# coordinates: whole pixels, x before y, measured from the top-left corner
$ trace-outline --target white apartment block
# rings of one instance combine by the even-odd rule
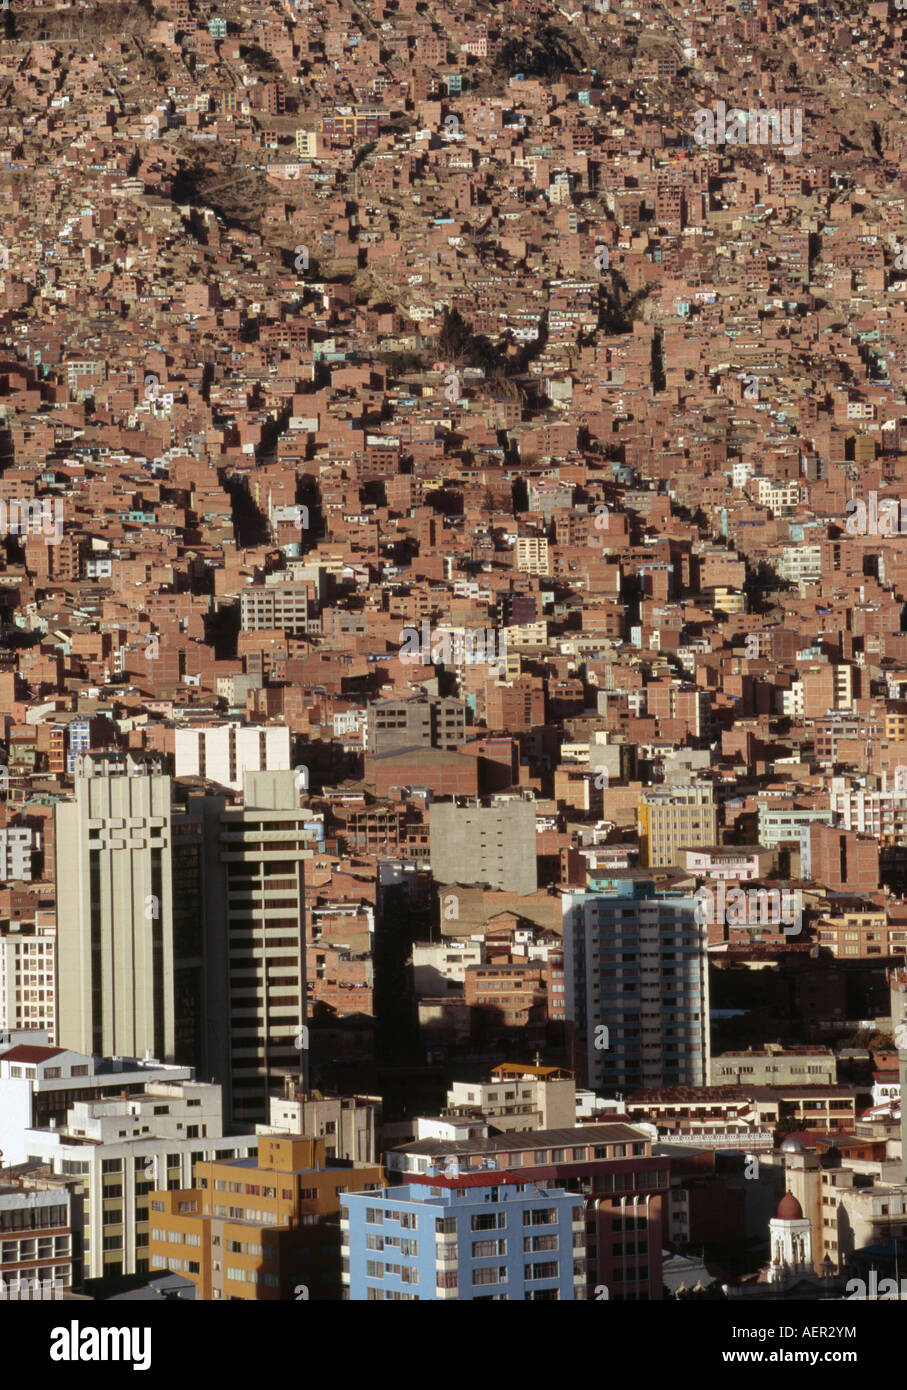
[[[0,880],[5,881],[14,880],[31,881],[31,854],[36,842],[35,832],[28,826],[9,826],[0,828]]]
[[[452,940],[436,943],[414,943],[412,951],[412,972],[416,997],[434,997],[452,992],[461,992],[465,987],[465,971],[470,966],[483,964],[485,958],[484,943],[480,940]]]
[[[785,509],[793,508],[799,505],[801,498],[801,484],[797,481],[774,481],[766,477],[760,477],[754,480],[757,486],[757,498],[759,505],[766,506],[775,514]]]
[[[836,823],[842,828],[897,843],[907,844],[907,788],[900,790],[887,786],[887,777],[883,774],[883,789],[875,789],[848,785],[844,777],[832,778],[829,796],[829,807],[836,817]]]
[[[547,538],[535,537],[517,537],[515,551],[515,566],[518,571],[539,575],[548,575],[550,571],[549,566],[549,551]]]
[[[512,1072],[506,1071],[497,1079],[486,1083],[454,1082],[447,1094],[447,1113],[456,1111],[480,1114],[500,1132],[568,1128],[574,1126],[576,1110],[576,1087],[572,1077],[553,1075],[549,1077],[534,1075],[531,1070],[521,1074],[516,1066]]]
[[[14,1166],[26,1161],[25,1132],[32,1128],[53,1128],[64,1120],[69,1106],[77,1100],[120,1096],[124,1090],[141,1089],[155,1080],[188,1081],[192,1076],[192,1068],[163,1063],[151,1058],[143,1060],[122,1057],[99,1059],[74,1051],[46,1045],[46,1034],[38,1030],[28,1030],[10,1038],[0,1049],[0,1148],[4,1156],[4,1166]]]
[[[794,681],[789,689],[781,691],[781,714],[795,721],[799,721],[803,719],[804,698],[802,681]]]
[[[235,790],[242,790],[244,772],[285,771],[292,769],[290,731],[285,725],[244,725],[237,723],[176,728],[174,738],[176,777],[202,777]]]
[[[52,923],[48,925],[13,922],[0,926],[0,1031],[28,1029],[45,1029],[49,1038],[56,1038],[56,928]]]
[[[298,1093],[269,1097],[269,1124],[256,1124],[255,1129],[258,1135],[279,1134],[324,1138],[326,1159],[346,1159],[359,1163],[376,1163],[379,1159],[376,1140],[376,1128],[382,1108],[382,1099],[376,1096],[316,1096]]]
[[[822,569],[821,546],[812,544],[795,544],[782,547],[777,571],[780,578],[793,583],[817,581],[821,578]]]
[[[87,1279],[146,1272],[151,1210],[148,1194],[155,1189],[193,1188],[197,1162],[255,1156],[258,1144],[257,1135],[223,1136],[220,1086],[189,1080],[147,1082],[144,1091],[110,1098],[78,1101],[68,1109],[65,1124],[24,1130],[25,1158],[43,1163],[57,1175],[80,1177],[83,1196],[83,1269]]]

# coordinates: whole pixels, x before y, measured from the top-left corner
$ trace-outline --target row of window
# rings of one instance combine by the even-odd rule
[[[279,1282],[276,1275],[264,1273],[256,1270],[244,1270],[240,1268],[228,1266],[226,1272],[227,1279],[236,1282],[246,1282],[252,1284],[262,1285],[266,1287],[277,1288]]]
[[[366,1238],[366,1248],[372,1250],[382,1250],[386,1247],[390,1248],[399,1246],[401,1255],[406,1256],[418,1256],[418,1241],[379,1236],[369,1233]]]
[[[615,1159],[631,1156],[645,1156],[646,1146],[642,1143],[601,1145],[590,1147],[557,1148],[548,1150],[530,1150],[507,1155],[507,1166],[512,1169],[521,1166],[532,1167],[551,1163],[574,1162]],[[418,1162],[419,1170],[424,1172],[431,1163],[430,1158]]]
[[[223,1192],[228,1191],[232,1193],[259,1196],[276,1200],[278,1190],[272,1186],[260,1186],[235,1182],[227,1182],[223,1180],[216,1179],[213,1185],[215,1191]],[[281,1189],[280,1196],[284,1201],[293,1201],[293,1191],[289,1189]],[[310,1189],[313,1196],[317,1196],[317,1189]]]
[[[389,1222],[398,1222],[403,1228],[418,1229],[418,1216],[413,1213],[401,1212],[397,1210],[387,1210],[380,1208],[366,1208],[366,1224],[383,1224],[385,1218]]]
[[[235,1220],[246,1220],[255,1222],[261,1225],[278,1225],[277,1213],[273,1212],[215,1205],[214,1210],[214,1215]],[[307,1224],[304,1217],[299,1224]]]
[[[382,1279],[387,1275],[398,1275],[403,1283],[414,1284],[419,1283],[419,1271],[412,1267],[368,1261],[366,1268],[367,1278]],[[509,1282],[507,1265],[478,1268],[472,1272],[472,1287],[485,1287]],[[560,1268],[557,1261],[545,1261],[524,1264],[524,1279],[528,1282],[560,1278]],[[441,1272],[436,1275],[436,1288],[458,1288],[458,1277],[456,1271]],[[581,1266],[575,1266],[575,1271],[581,1272]]]
[[[153,1228],[151,1234],[153,1240],[177,1244],[181,1243],[193,1247],[201,1247],[201,1238],[199,1234]]]
[[[22,1230],[44,1230],[68,1225],[67,1208],[64,1204],[44,1207],[32,1207],[10,1208],[0,1211],[0,1231],[7,1232]]]
[[[71,1252],[71,1240],[68,1234],[64,1236],[32,1238],[15,1241],[3,1241],[0,1245],[0,1265],[7,1265],[51,1258],[67,1257]]]

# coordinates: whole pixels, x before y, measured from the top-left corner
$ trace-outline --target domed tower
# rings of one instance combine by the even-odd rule
[[[792,1135],[784,1139],[780,1146],[780,1152],[785,1154],[792,1153],[801,1154],[805,1152],[805,1148],[801,1140]]]
[[[773,1283],[813,1274],[811,1254],[811,1233],[809,1220],[804,1217],[800,1203],[789,1189],[779,1204],[776,1215],[769,1223],[770,1229],[771,1261],[768,1274],[768,1281]]]

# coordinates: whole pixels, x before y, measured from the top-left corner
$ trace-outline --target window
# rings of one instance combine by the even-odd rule
[[[506,1214],[501,1212],[491,1212],[474,1215],[471,1219],[471,1226],[472,1230],[487,1230],[503,1228],[506,1224]]]
[[[523,1225],[544,1225],[557,1224],[557,1213],[555,1208],[529,1210],[523,1212]]]
[[[495,1256],[506,1255],[506,1239],[498,1240],[474,1241],[472,1247],[473,1258],[482,1258]]]
[[[530,1236],[524,1237],[524,1252],[530,1253],[532,1252],[556,1250],[558,1247],[558,1238],[555,1234],[550,1236]]]

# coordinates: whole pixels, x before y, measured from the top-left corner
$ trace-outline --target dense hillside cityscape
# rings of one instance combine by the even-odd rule
[[[575,1301],[720,1305],[778,1327],[797,1306],[907,1297],[907,1154],[900,1100],[907,1066],[907,308],[907,20],[901,1],[695,0],[396,0],[7,0],[0,14],[0,1302],[51,1302],[62,1321],[174,1302]]]

